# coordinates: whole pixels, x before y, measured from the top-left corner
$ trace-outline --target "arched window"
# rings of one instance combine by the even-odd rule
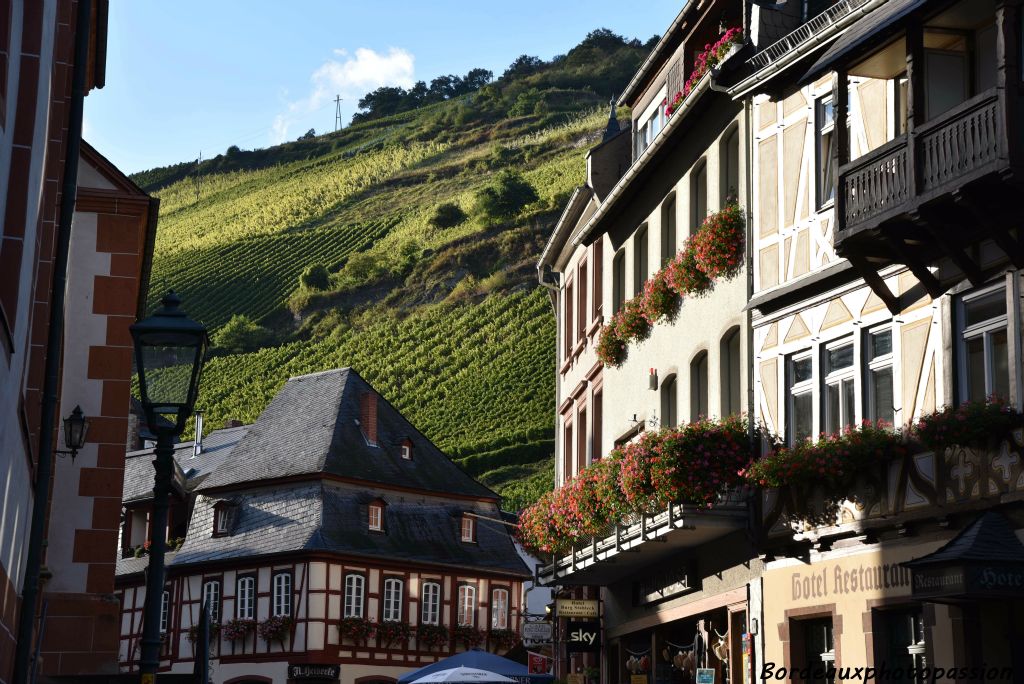
[[[496,589],[492,592],[491,613],[491,629],[508,629],[509,607],[509,593],[507,589]]]
[[[692,422],[708,415],[708,353],[704,350],[694,358],[690,366],[691,403],[690,408],[690,418]]]
[[[345,579],[345,595],[343,615],[346,618],[352,617],[363,618],[363,613],[364,595],[365,579],[363,575],[355,574],[348,574]]]
[[[737,415],[742,411],[741,385],[740,330],[738,326],[729,330],[722,339],[720,345],[720,362],[721,412],[722,416]]]
[[[661,215],[661,267],[665,266],[674,258],[677,251],[676,242],[676,210],[675,195],[670,195],[663,204]]]
[[[384,594],[382,618],[383,621],[398,621],[402,619],[403,580],[395,578],[387,578],[384,583]]]
[[[290,572],[281,572],[274,575],[273,582],[273,601],[272,608],[274,616],[290,616],[292,612],[292,577]]]
[[[678,423],[677,402],[677,388],[676,377],[674,374],[668,376],[663,382],[661,386],[661,427],[672,428],[676,427]]]
[[[648,241],[648,233],[647,226],[643,225],[637,231],[633,240],[634,256],[634,278],[633,295],[637,297],[643,290],[643,286],[647,279],[649,270],[648,263],[649,254]]]
[[[625,291],[625,256],[624,249],[620,249],[613,257],[612,272],[613,279],[612,286],[612,314],[618,313],[621,309],[626,300]]]
[[[245,577],[240,577],[237,582],[236,611],[236,617],[240,619],[253,619],[255,616],[255,579],[250,576]]]
[[[219,580],[211,580],[204,583],[202,595],[204,604],[208,603],[210,607],[210,619],[211,623],[220,623],[220,610],[221,588]]]
[[[441,587],[439,583],[433,582],[425,582],[422,588],[421,611],[421,624],[435,625],[439,624],[439,611],[441,592]]]
[[[729,201],[737,201],[739,192],[739,133],[738,126],[731,129],[724,139],[721,148],[721,174],[720,197],[721,205],[725,206]]]
[[[476,599],[476,587],[471,585],[459,585],[458,594],[457,621],[459,626],[475,626]]]
[[[691,172],[690,183],[690,200],[691,216],[690,235],[694,234],[701,226],[707,216],[708,210],[707,165],[705,160],[701,159]]]

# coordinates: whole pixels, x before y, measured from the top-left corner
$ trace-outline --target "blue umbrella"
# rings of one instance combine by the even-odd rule
[[[480,649],[472,649],[449,657],[432,664],[407,673],[398,679],[398,684],[409,684],[418,679],[435,672],[461,666],[475,668],[488,671],[514,679],[521,684],[549,684],[554,678],[550,675],[530,674],[526,665],[508,659]]]

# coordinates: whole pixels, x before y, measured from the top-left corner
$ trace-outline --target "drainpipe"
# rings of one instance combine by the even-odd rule
[[[33,504],[24,583],[19,619],[12,681],[16,684],[27,684],[35,614],[38,601],[46,521],[49,501],[61,364],[66,286],[72,222],[76,202],[78,167],[82,134],[83,109],[92,5],[92,0],[78,0],[75,35],[74,60],[65,162],[49,315],[39,441],[38,464],[33,494]]]
[[[746,227],[747,297],[749,302],[754,290],[754,257],[753,252],[754,222],[752,181],[753,183],[753,162],[752,95],[744,97],[745,155],[745,166],[746,186],[745,193],[748,219]],[[754,333],[752,323],[752,309],[745,307],[745,319],[747,352],[750,361],[747,365],[748,438],[753,454],[760,447],[755,430],[756,412]],[[752,534],[749,538],[753,545],[755,554],[760,551],[761,497],[755,492],[748,508]]]

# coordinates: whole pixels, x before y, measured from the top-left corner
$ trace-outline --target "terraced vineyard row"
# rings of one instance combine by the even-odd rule
[[[443,151],[446,146],[435,143],[415,143],[405,146],[394,146],[341,161],[341,154],[333,154],[314,161],[296,162],[266,169],[220,174],[203,179],[204,185],[199,200],[195,198],[193,180],[184,179],[161,191],[161,220],[155,251],[158,260],[167,258],[170,254],[197,250],[283,232],[322,223],[326,217],[360,192],[391,177],[397,172]]]
[[[298,285],[298,276],[307,265],[317,263],[330,266],[353,252],[365,248],[385,235],[394,224],[395,220],[385,219],[365,224],[328,226],[313,229],[253,237],[247,240],[207,246],[192,250],[164,255],[154,263],[150,292],[151,308],[169,287],[183,295],[187,312],[213,330],[224,324],[236,313],[243,313],[256,321],[276,309]]]
[[[317,343],[298,342],[249,354],[214,358],[204,370],[200,403],[213,426],[231,417],[252,423],[288,377],[351,365],[441,448],[458,453],[486,450],[553,436],[551,408],[553,402],[554,326],[546,294],[538,288],[529,293],[493,295],[479,304],[454,307],[435,307],[400,321],[385,319]]]

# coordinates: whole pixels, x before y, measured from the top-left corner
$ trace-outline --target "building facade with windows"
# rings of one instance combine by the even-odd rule
[[[178,549],[169,554],[161,627],[166,636],[163,666],[169,672],[191,672],[196,651],[196,627],[204,600],[210,603],[215,634],[210,647],[215,683],[245,680],[290,682],[290,666],[338,665],[340,682],[393,682],[402,674],[474,645],[504,650],[525,613],[523,583],[531,576],[517,552],[500,510],[498,496],[466,475],[354,372],[343,369],[290,379],[253,425],[216,431],[205,438],[200,449],[184,444],[176,454],[181,494],[176,501],[166,535]],[[144,573],[147,557],[137,544],[149,537],[146,451],[128,458],[139,485],[125,489],[125,520],[117,585],[121,600],[121,663],[126,672],[137,668],[145,596]]]
[[[742,63],[743,42],[736,34],[749,32],[749,5],[736,1],[685,4],[617,102],[631,111],[630,128],[618,132],[613,120],[602,142],[587,155],[587,184],[576,190],[558,222],[538,264],[540,279],[551,291],[558,333],[556,489],[617,448],[655,432],[707,418],[715,419],[751,413],[747,312],[749,273],[743,251],[749,219],[749,119],[743,102],[729,98],[718,81]],[[602,635],[599,653],[567,655],[565,645],[572,619],[560,618],[555,670],[559,677],[600,665],[604,682],[622,683],[643,673],[651,682],[676,682],[683,672],[677,665],[682,655],[715,670],[718,682],[743,681],[740,656],[760,601],[760,562],[746,534],[748,505],[740,492],[707,509],[683,501],[632,519],[540,566],[540,580],[561,588],[561,595],[600,600]],[[627,343],[623,358],[611,360],[598,355],[604,328],[619,325],[659,278],[691,251],[701,232],[734,205],[739,227],[735,268],[683,298],[677,310],[651,324],[649,332]],[[704,70],[705,56],[714,43],[720,60],[716,69]]]
[[[749,57],[747,74],[729,87],[733,96],[752,100],[753,228],[752,360],[757,418],[789,448],[869,422],[906,430],[945,407],[997,398],[1021,410],[1021,273],[1024,257],[1018,209],[1011,207],[1021,150],[1018,104],[1021,90],[1019,2],[892,1],[848,0],[812,6],[784,34]],[[1022,599],[1021,591],[992,592],[972,585],[970,564],[983,558],[1018,573],[1024,518],[1019,507],[1021,443],[1019,434],[993,433],[989,444],[942,449],[909,444],[906,453],[862,472],[846,497],[829,497],[819,488],[787,486],[763,492],[759,537],[764,559],[764,664],[778,669],[825,668],[887,667],[886,681],[926,681],[920,667],[1014,669],[1019,679],[1023,662],[1006,647],[1024,625],[994,602],[996,593],[1011,606]],[[981,674],[968,672],[957,677],[977,681]]]
[[[559,337],[557,486],[563,486],[595,457],[641,433],[709,415],[727,415],[722,352],[712,355],[723,324],[739,325],[742,409],[768,438],[758,451],[766,456],[823,445],[867,423],[912,436],[855,467],[844,481],[842,458],[801,481],[751,485],[752,499],[721,497],[708,509],[696,512],[681,500],[661,511],[635,515],[552,556],[539,577],[567,595],[601,598],[602,683],[685,681],[694,656],[724,681],[840,679],[830,668],[875,668],[881,681],[928,681],[923,667],[939,668],[958,679],[1019,678],[1024,662],[1009,645],[1024,632],[1019,616],[1024,584],[1024,438],[1020,429],[1024,243],[1015,202],[1021,169],[1021,5],[1017,1],[893,0],[804,2],[686,4],[622,98],[633,110],[629,162],[596,163],[614,143],[605,142],[588,156],[588,183],[572,197],[541,260],[541,279],[551,287]],[[595,356],[600,327],[586,316],[612,316],[641,289],[663,234],[716,210],[729,163],[710,154],[729,132],[729,118],[740,124],[739,202],[748,209],[746,291],[734,281],[720,283],[703,299],[685,298],[675,324],[655,323],[645,341],[629,343],[625,361],[605,366]],[[709,76],[696,69],[694,54],[718,46]],[[948,435],[973,422],[993,429],[958,442]],[[660,401],[668,379],[684,388],[675,403]],[[561,674],[595,661],[562,654]],[[734,23],[744,30],[738,45],[722,45]],[[671,97],[680,70],[688,75],[682,98]],[[686,144],[710,151],[704,167]],[[709,370],[691,364],[707,348]],[[614,184],[595,171],[620,168]],[[833,480],[847,483],[840,493],[828,489]],[[657,164],[666,148],[673,162]]]

